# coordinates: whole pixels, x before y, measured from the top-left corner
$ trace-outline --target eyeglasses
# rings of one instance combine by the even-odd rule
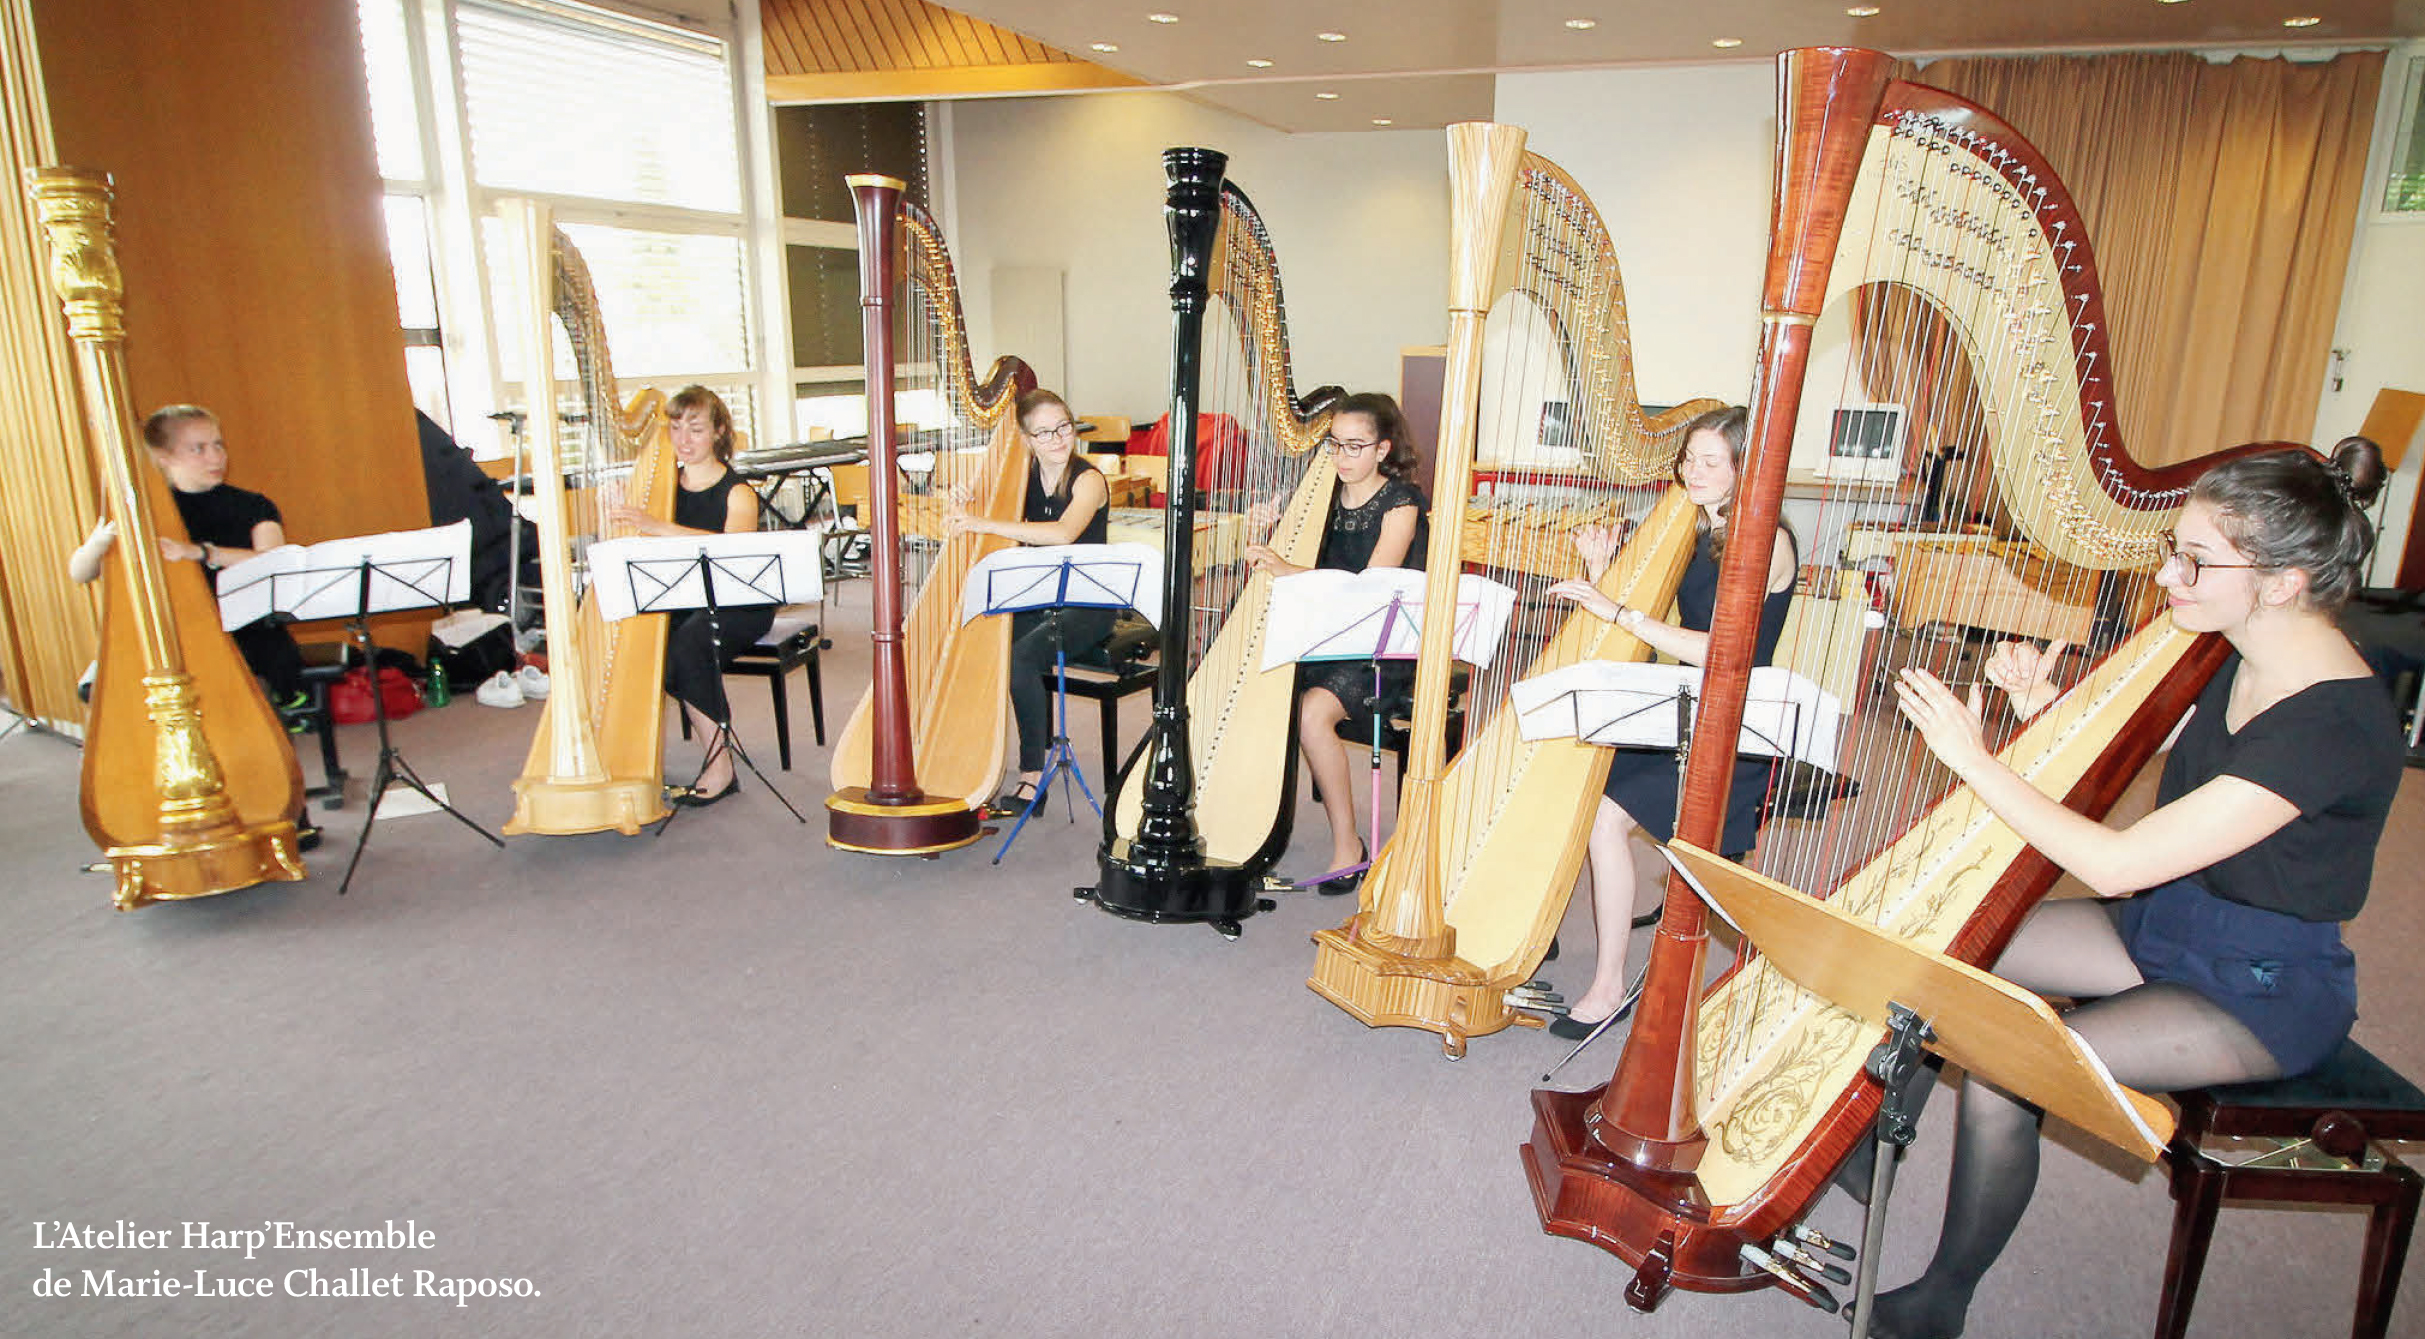
[[[2178,565],[2183,588],[2194,586],[2202,570],[2254,570],[2260,565],[2252,563],[2228,563],[2200,560],[2188,552],[2180,549],[2174,532],[2167,530],[2158,536],[2161,555],[2159,571],[2165,566]]]
[[[1359,454],[1376,448],[1382,444],[1379,440],[1369,441],[1354,441],[1341,439],[1326,435],[1321,440],[1320,445],[1334,454],[1341,455]]]
[[[1027,435],[1035,440],[1044,441],[1073,438],[1077,431],[1073,421],[1063,421],[1057,425],[1039,430],[1030,430]]]

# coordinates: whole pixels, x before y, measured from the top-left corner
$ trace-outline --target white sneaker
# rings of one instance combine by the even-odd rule
[[[549,696],[550,682],[548,673],[532,665],[524,664],[513,676],[523,698],[527,700],[543,700]]]
[[[475,694],[475,698],[481,705],[504,708],[518,707],[524,703],[525,696],[515,677],[507,671],[500,671],[480,685]]]

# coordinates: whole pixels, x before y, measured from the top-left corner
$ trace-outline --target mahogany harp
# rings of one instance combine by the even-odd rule
[[[971,513],[1015,521],[1021,514],[1030,459],[1013,412],[1017,397],[1035,386],[1035,374],[1017,358],[998,358],[982,383],[974,375],[952,263],[939,230],[924,210],[902,198],[903,181],[874,175],[850,176],[858,218],[864,349],[867,379],[873,667],[870,685],[832,753],[828,844],[869,854],[928,855],[970,844],[981,835],[980,808],[999,783],[1007,713],[1008,619],[960,620],[961,594],[968,572],[983,555],[1009,545],[1000,537],[943,533],[944,500],[956,494]],[[901,370],[941,406],[942,421],[915,432],[917,454],[928,463],[921,492],[904,497],[897,400]]]
[[[1611,240],[1589,200],[1557,165],[1525,151],[1522,129],[1474,122],[1450,128],[1453,257],[1450,331],[1411,735],[1398,825],[1367,875],[1359,913],[1339,928],[1319,932],[1311,988],[1370,1025],[1412,1026],[1438,1032],[1449,1057],[1462,1056],[1468,1038],[1540,1020],[1515,1008],[1509,994],[1532,977],[1563,914],[1607,767],[1609,750],[1570,739],[1524,742],[1507,702],[1515,680],[1587,659],[1643,659],[1649,649],[1612,624],[1547,598],[1548,585],[1584,574],[1571,535],[1585,524],[1620,525],[1632,534],[1597,583],[1616,600],[1642,609],[1665,610],[1693,548],[1695,511],[1668,479],[1686,422],[1719,403],[1703,399],[1646,416],[1635,392],[1622,284]],[[1445,760],[1456,580],[1475,570],[1517,589],[1517,612],[1492,664],[1471,669],[1465,696],[1466,743],[1452,763]]]
[[[1166,569],[1165,605],[1182,598],[1190,619],[1184,660],[1165,652],[1159,673],[1184,679],[1197,826],[1206,856],[1258,876],[1272,867],[1288,843],[1294,798],[1294,676],[1289,667],[1262,669],[1271,578],[1242,561],[1246,544],[1265,543],[1290,562],[1310,567],[1317,559],[1336,472],[1319,444],[1339,388],[1326,386],[1300,396],[1293,388],[1285,308],[1275,250],[1264,224],[1243,192],[1225,180],[1220,187],[1218,224],[1206,266],[1207,304],[1197,334],[1200,394],[1193,478],[1196,520],[1187,538],[1191,569]],[[1116,778],[1106,816],[1106,848],[1135,838],[1147,791],[1144,769],[1131,767]],[[1207,443],[1201,424],[1217,425]]]
[[[2039,154],[1994,115],[1939,90],[1893,80],[1881,53],[1815,48],[1781,58],[1777,191],[1746,475],[1738,487],[1677,832],[1705,848],[1719,836],[1789,461],[1806,460],[1841,405],[1892,402],[1914,411],[1909,455],[1885,479],[1916,512],[1924,501],[1904,477],[1924,450],[1936,454],[1941,534],[2007,574],[1937,621],[1910,617],[1913,602],[1937,599],[1897,561],[1884,611],[1889,627],[1928,623],[1911,636],[1880,631],[1866,658],[1861,637],[1790,637],[1777,662],[1834,693],[1842,716],[1832,758],[1778,771],[1753,866],[1912,941],[1975,963],[1990,962],[2058,873],[1954,781],[1896,719],[1887,679],[1896,660],[1924,659],[1959,682],[1979,677],[1959,647],[2032,632],[2047,603],[2074,609],[2088,644],[2059,673],[2065,696],[2023,724],[1998,715],[2003,759],[2076,810],[2101,815],[2157,748],[2222,657],[2221,642],[2176,632],[2151,591],[2159,543],[2196,475],[2223,456],[2152,470],[2130,459],[2117,432],[2102,294],[2077,210]],[[1744,1258],[1797,1221],[1874,1117],[1880,1096],[1860,1066],[1883,1032],[1794,987],[1755,955],[1703,992],[1704,914],[1691,893],[1671,885],[1639,1013],[1616,1073],[1602,1090],[1536,1093],[1525,1164],[1545,1230],[1598,1243],[1637,1267],[1627,1301],[1648,1310],[1673,1287],[1725,1293],[1776,1284],[1818,1303],[1818,1284],[1787,1265],[1769,1273]],[[1805,563],[1823,564],[1900,542],[1904,531],[1866,533],[1823,512],[1815,533],[1799,533]],[[1798,618],[1869,596],[1825,566],[1796,596]]]
[[[517,804],[504,832],[566,835],[613,829],[631,836],[666,813],[662,779],[663,670],[668,621],[663,613],[635,615],[609,624],[576,581],[578,549],[590,538],[609,538],[622,528],[603,519],[610,498],[670,520],[677,481],[663,394],[645,390],[624,407],[619,400],[596,297],[582,256],[536,202],[508,201],[501,210],[518,247],[524,303],[521,337],[551,689],[523,770],[513,784]],[[586,415],[586,450],[567,450],[558,423],[551,317],[562,324],[578,371]]]
[[[103,471],[117,536],[105,585],[101,647],[86,726],[80,796],[83,822],[116,874],[114,902],[119,911],[305,876],[295,842],[303,788],[299,764],[282,726],[221,621],[205,575],[196,564],[163,562],[157,536],[183,532],[163,478],[136,455],[133,410],[124,361],[123,286],[115,250],[111,187],[106,174],[45,167],[29,173],[28,190],[49,243],[52,284],[63,305],[74,347],[87,432]]]

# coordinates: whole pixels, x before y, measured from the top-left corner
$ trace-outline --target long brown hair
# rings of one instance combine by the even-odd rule
[[[712,445],[716,460],[729,466],[735,453],[735,431],[733,419],[728,407],[719,395],[703,385],[693,384],[677,392],[667,403],[668,419],[679,419],[695,409],[703,408],[707,411],[712,434]]]
[[[1048,407],[1058,406],[1071,418],[1074,432],[1074,413],[1063,398],[1053,391],[1039,387],[1020,394],[1014,405],[1014,417],[1022,434],[1029,436],[1028,422],[1033,413]],[[1056,487],[1047,495],[1056,507],[1065,506],[1071,498],[1074,481],[1082,471],[1096,468],[1078,448],[1078,443],[1073,435],[1071,457]],[[1031,469],[1037,472],[1039,479],[1042,465],[1031,456]]]
[[[1411,438],[1409,424],[1397,401],[1387,393],[1365,392],[1346,397],[1333,406],[1331,422],[1335,425],[1340,415],[1355,414],[1366,416],[1373,422],[1377,440],[1390,442],[1390,448],[1378,465],[1380,472],[1389,479],[1406,480],[1412,476],[1417,466],[1417,455]]]

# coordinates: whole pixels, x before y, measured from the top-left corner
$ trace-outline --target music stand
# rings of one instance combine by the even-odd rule
[[[1049,610],[1054,644],[1055,686],[1051,743],[1046,766],[1033,795],[991,860],[997,866],[1026,825],[1040,810],[1057,776],[1064,779],[1064,801],[1074,822],[1074,802],[1069,800],[1067,783],[1073,781],[1099,819],[1102,810],[1068,741],[1066,721],[1066,653],[1057,611],[1062,608],[1136,609],[1150,620],[1148,593],[1160,588],[1163,556],[1148,545],[1123,543],[1012,547],[986,555],[972,568],[963,589],[961,620],[1031,610]]]
[[[1372,719],[1369,764],[1368,828],[1364,860],[1293,883],[1300,889],[1368,870],[1381,845],[1378,827],[1383,723],[1381,711],[1382,660],[1413,660],[1418,650],[1426,586],[1425,573],[1411,568],[1369,568],[1357,573],[1318,568],[1278,578],[1272,584],[1262,669],[1269,671],[1294,662],[1371,660],[1373,667]],[[1491,663],[1512,614],[1517,592],[1502,583],[1471,573],[1458,577],[1452,658],[1482,667]]]
[[[822,599],[821,527],[803,530],[627,537],[596,542],[588,548],[592,592],[604,620],[613,621],[639,614],[704,608],[708,618],[710,641],[720,658],[720,608],[731,606],[804,603]],[[729,702],[712,738],[703,742],[702,774],[721,749],[729,749],[801,824],[807,821],[750,757],[733,730]],[[673,805],[654,830],[660,837],[681,809]]]
[[[1689,754],[1702,669],[1691,665],[1585,660],[1516,682],[1509,691],[1521,738],[1530,741],[1571,736],[1585,743],[1674,751],[1680,782]],[[1784,667],[1764,666],[1751,671],[1737,744],[1737,755],[1781,758],[1835,773],[1842,710],[1837,699],[1813,681]],[[1544,1083],[1632,1010],[1642,982],[1637,976],[1624,1002],[1543,1076]]]
[[[372,834],[387,788],[398,780],[501,849],[503,841],[435,793],[394,744],[368,621],[372,613],[453,605],[469,598],[470,525],[468,520],[444,526],[327,541],[310,546],[284,545],[221,571],[217,580],[222,626],[230,631],[277,614],[299,621],[343,617],[363,658],[380,744],[379,758],[371,778],[368,812],[337,893],[346,894]]]
[[[2098,1056],[2039,997],[1974,966],[1912,944],[1821,901],[1682,841],[1658,848],[1687,884],[1745,936],[1788,980],[1827,1002],[1890,1032],[1869,1063],[1873,1074],[1908,1075],[1923,1045],[2002,1089],[2149,1163],[2162,1154],[2175,1120],[2163,1103],[2117,1084]],[[1878,1153],[1853,1310],[1853,1339],[1866,1336],[1886,1206],[1902,1145],[1910,1140],[1909,1115],[1890,1102],[1880,1121]]]

